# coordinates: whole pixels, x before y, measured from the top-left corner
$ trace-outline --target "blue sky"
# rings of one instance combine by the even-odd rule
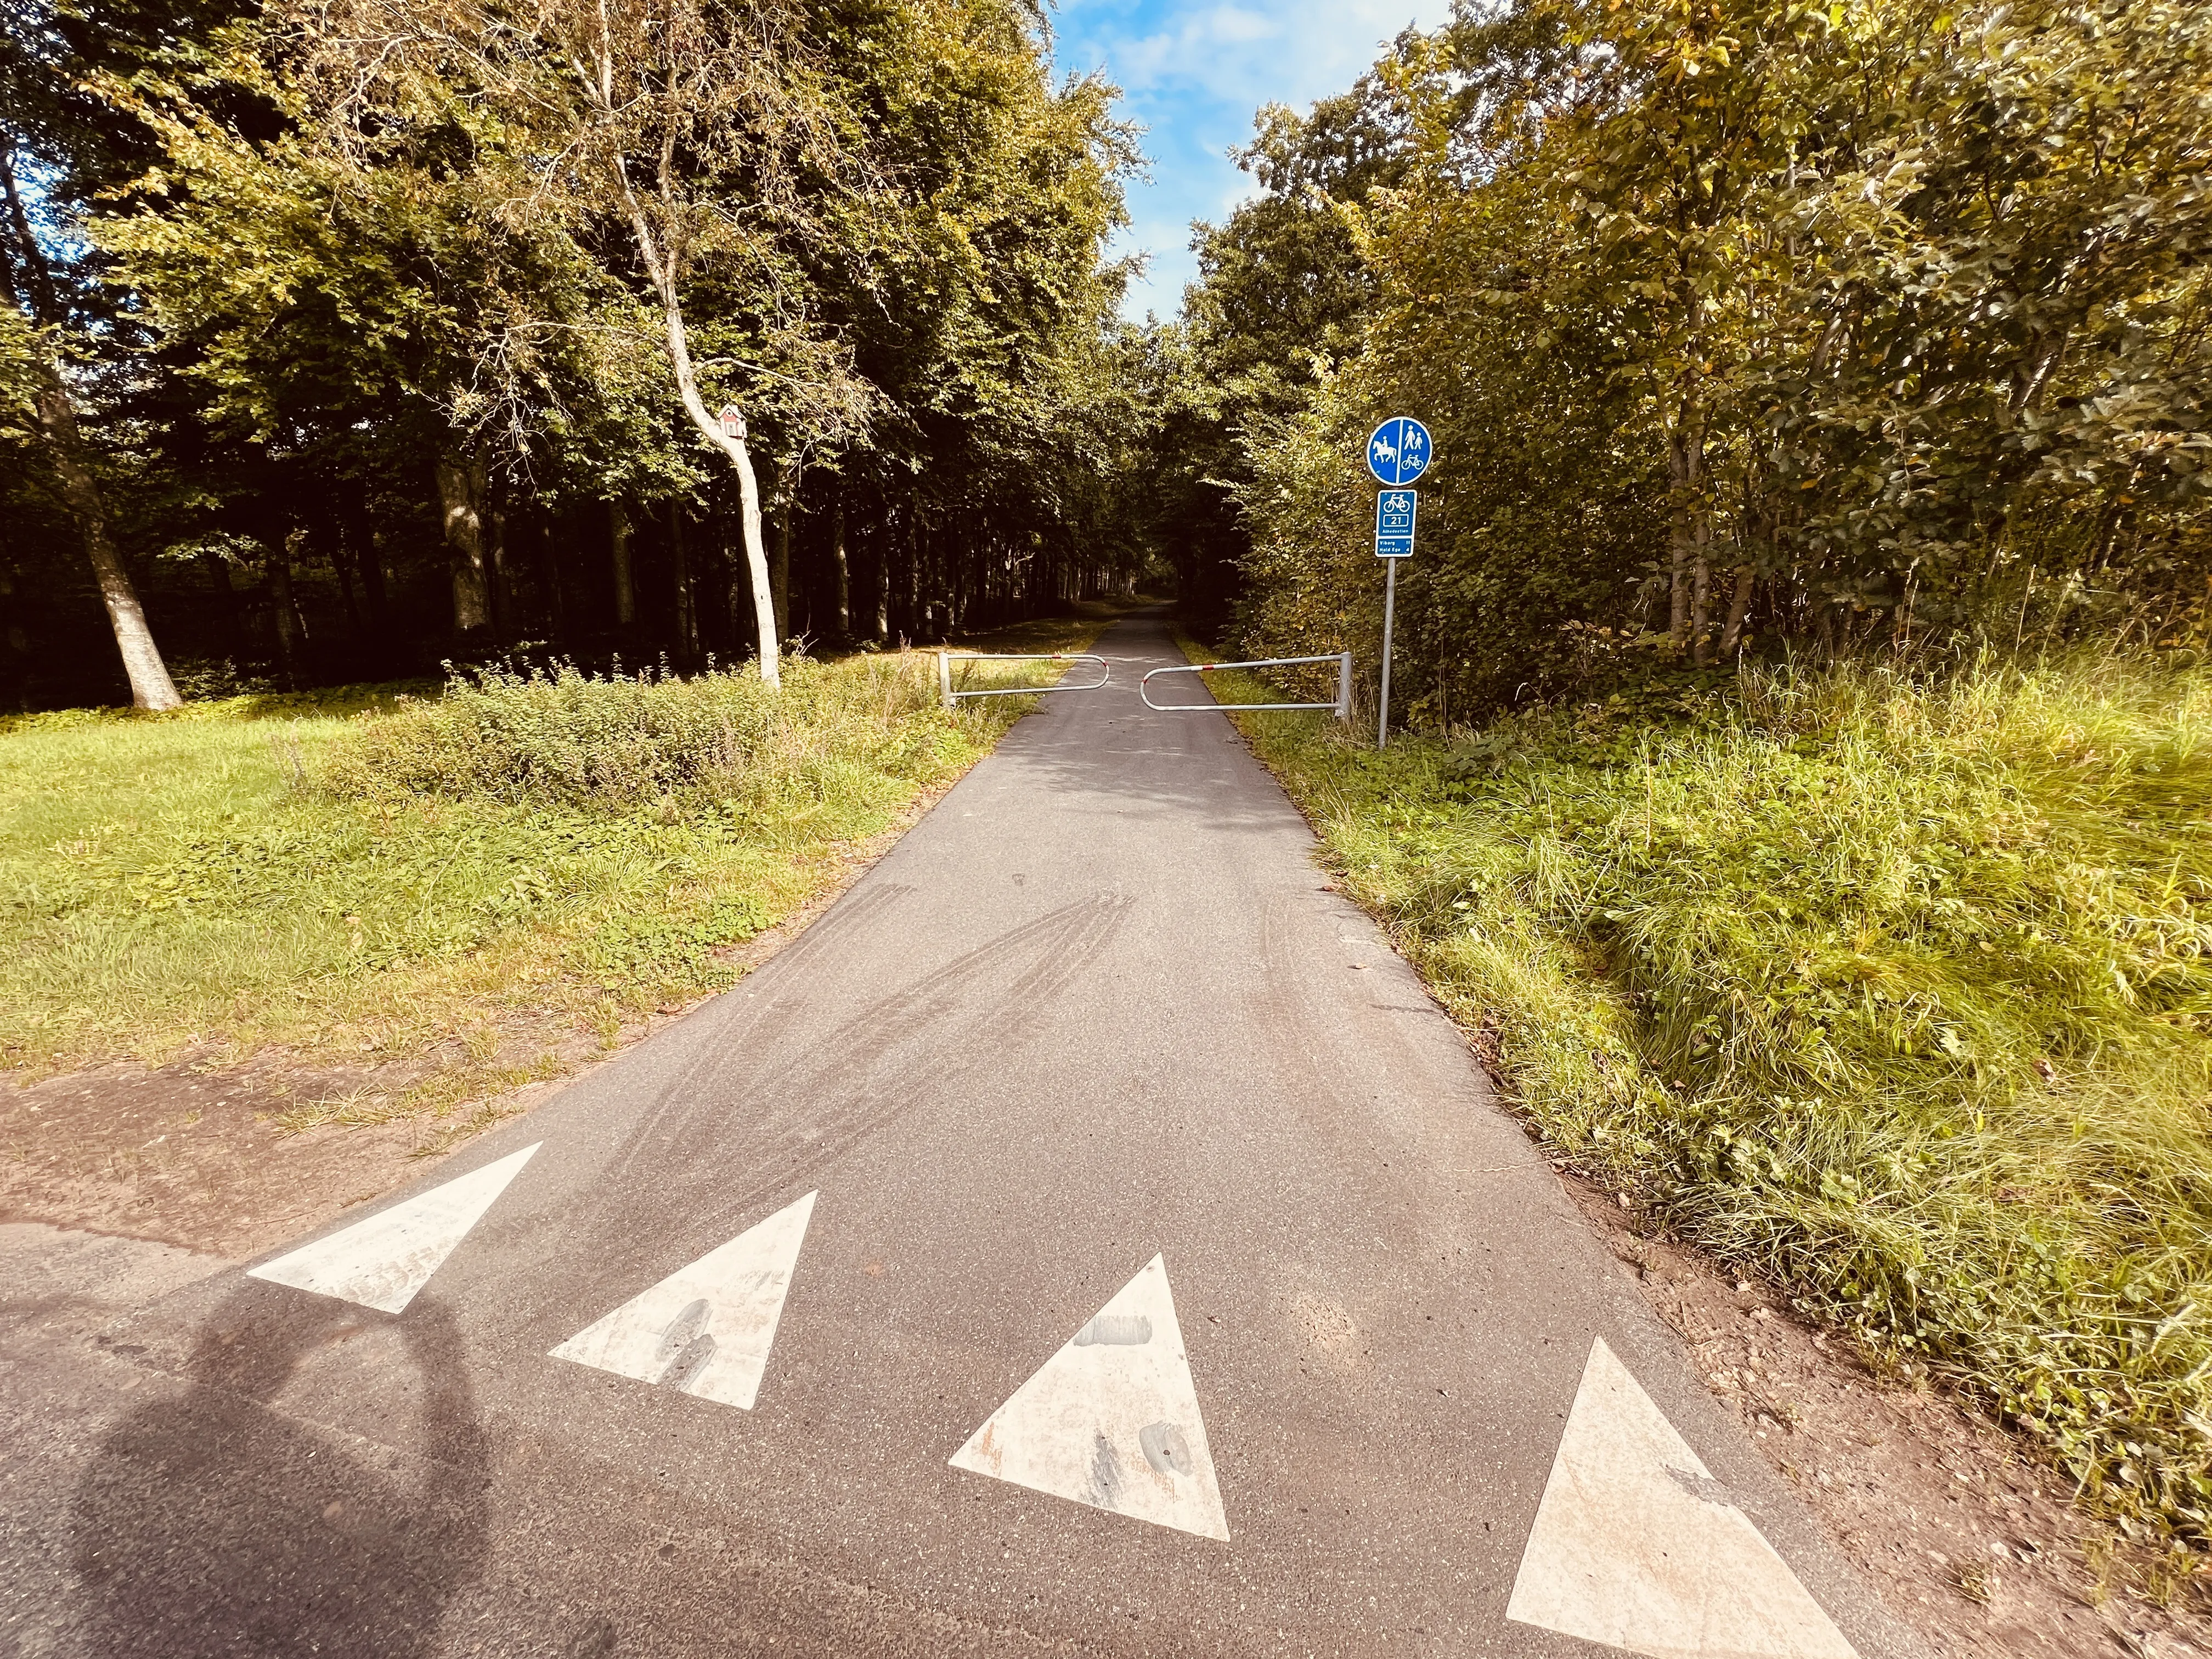
[[[1125,92],[1125,112],[1149,129],[1143,140],[1152,182],[1133,181],[1128,199],[1133,223],[1115,251],[1145,250],[1152,256],[1147,275],[1133,289],[1124,311],[1133,318],[1174,315],[1195,266],[1188,246],[1192,219],[1218,221],[1253,191],[1252,180],[1225,157],[1225,149],[1249,139],[1254,112],[1273,100],[1303,110],[1317,99],[1345,89],[1379,54],[1383,43],[1410,22],[1431,28],[1449,17],[1449,0],[1249,0],[1247,3],[1193,3],[1187,0],[1061,0],[1053,15],[1058,64],[1063,72],[1100,69]]]

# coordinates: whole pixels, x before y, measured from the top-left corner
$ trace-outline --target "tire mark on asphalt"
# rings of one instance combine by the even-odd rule
[[[634,1123],[614,1161],[602,1173],[602,1178],[621,1176],[635,1161],[635,1149],[654,1139],[670,1139],[670,1122],[690,1115],[695,1093],[703,1081],[726,1068],[730,1048],[744,1047],[774,1013],[789,1007],[799,999],[777,994],[774,986],[807,969],[816,957],[842,943],[848,933],[865,929],[916,890],[908,884],[883,883],[849,894],[761,969],[759,977],[773,976],[769,995],[745,1000],[726,992],[708,1009],[697,1037],[697,1051],[656,1094],[652,1103]]]
[[[979,945],[910,987],[875,1000],[788,1056],[760,1067],[720,1040],[678,1073],[592,1179],[597,1218],[586,1237],[564,1241],[564,1255],[581,1264],[591,1285],[608,1285],[722,1240],[767,1199],[829,1165],[926,1101],[940,1098],[975,1074],[1000,1067],[1045,1021],[1055,996],[1082,975],[1121,930],[1133,904],[1126,896],[1102,892],[1060,906]],[[501,1276],[514,1285],[519,1314],[572,1309],[578,1283],[547,1285],[541,1263],[518,1262]]]

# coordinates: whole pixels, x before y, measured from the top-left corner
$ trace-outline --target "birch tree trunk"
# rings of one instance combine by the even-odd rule
[[[138,596],[112,539],[104,499],[77,419],[75,405],[58,362],[43,350],[35,360],[31,395],[33,439],[48,458],[94,574],[137,708],[155,711],[177,708],[182,702],[150,631]],[[27,296],[17,293],[6,260],[0,260],[0,296],[20,307],[36,323],[58,326],[64,315],[49,270],[28,219],[9,154],[0,146],[0,193],[4,193],[10,228],[32,290]]]
[[[445,536],[450,555],[453,621],[455,634],[465,639],[487,629],[490,620],[487,566],[481,505],[480,466],[471,459],[445,452],[437,458],[436,474]]]
[[[736,470],[740,485],[742,541],[753,599],[755,629],[761,677],[771,688],[781,688],[779,639],[768,562],[763,539],[761,491],[747,444],[747,426],[741,411],[735,414],[731,432],[707,408],[698,386],[679,294],[682,233],[672,230],[669,246],[664,246],[629,176],[627,165],[618,153],[612,159],[611,176],[623,200],[642,265],[661,308],[672,373],[684,410],[702,435],[727,455]],[[615,49],[603,25],[593,74],[586,88],[608,118],[619,119],[622,113],[616,88]],[[671,134],[662,146],[660,191],[665,202],[669,187],[669,153],[675,141]]]
[[[154,711],[178,708],[182,703],[151,632],[137,593],[112,537],[104,500],[78,426],[74,404],[56,368],[43,361],[39,366],[40,383],[33,387],[34,432],[52,467],[71,517],[76,520],[88,562],[92,567],[128,678],[135,708]]]
[[[736,432],[727,432],[707,409],[697,386],[685,325],[673,281],[663,265],[642,214],[633,218],[641,248],[660,296],[672,362],[681,399],[696,428],[730,458],[737,471],[740,486],[742,538],[751,591],[761,677],[770,687],[781,689],[780,649],[770,575],[763,539],[761,492],[747,444],[746,426],[741,413],[735,418]]]

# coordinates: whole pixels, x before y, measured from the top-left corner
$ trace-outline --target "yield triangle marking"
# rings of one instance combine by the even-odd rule
[[[550,1352],[555,1357],[748,1410],[754,1406],[817,1194],[811,1192],[629,1301]]]
[[[1856,1659],[1854,1650],[1746,1515],[1736,1506],[1604,1341],[1595,1340],[1506,1608],[1508,1619],[1658,1659]]]
[[[251,1276],[397,1314],[404,1309],[543,1143],[539,1142],[249,1271]]]
[[[1151,1522],[1225,1541],[1230,1534],[1162,1256],[1157,1256],[1014,1393],[950,1461],[951,1466]]]

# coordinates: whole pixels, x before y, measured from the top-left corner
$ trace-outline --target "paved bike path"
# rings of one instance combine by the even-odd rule
[[[1049,699],[800,939],[737,988],[440,1168],[414,1192],[363,1206],[248,1273],[216,1272],[109,1329],[80,1386],[55,1373],[46,1408],[88,1442],[52,1508],[69,1604],[50,1620],[50,1650],[110,1653],[1667,1654],[1813,1659],[1915,1652],[1692,1376],[1680,1352],[1488,1091],[1462,1041],[1364,915],[1326,886],[1309,829],[1218,713],[1153,714],[1135,694],[1144,668],[1181,660],[1158,621],[1110,629],[1111,686]]]

